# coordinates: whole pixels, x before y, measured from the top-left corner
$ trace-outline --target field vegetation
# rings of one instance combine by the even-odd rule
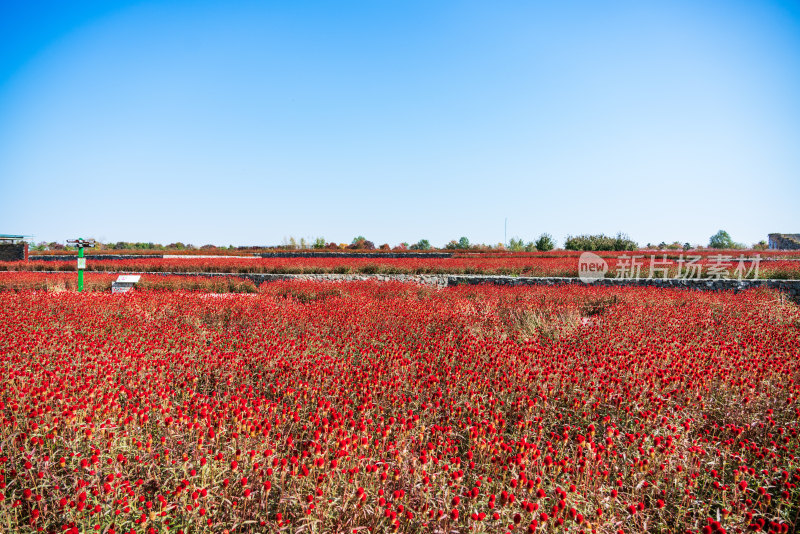
[[[295,533],[430,532],[795,532],[800,511],[800,371],[796,363],[800,344],[800,311],[770,291],[707,293],[649,288],[552,287],[512,288],[481,286],[436,290],[411,284],[282,282],[264,285],[253,295],[147,290],[130,293],[0,290],[0,527],[7,532],[288,532]],[[3,278],[49,274],[6,273]]]
[[[424,258],[415,257],[393,258],[382,257],[379,253],[357,257],[280,257],[260,258],[252,257],[178,258],[144,257],[133,259],[87,260],[87,270],[101,272],[148,272],[262,274],[481,274],[489,275],[578,277],[579,251],[550,251],[545,253],[533,252],[482,254],[462,254],[447,258]],[[668,277],[692,274],[688,271],[691,260],[694,277],[707,277],[710,268],[715,266],[729,277],[795,279],[800,278],[800,253],[792,255],[783,251],[759,252],[705,250],[688,252],[624,251],[599,253],[609,264],[608,278],[636,272],[641,278],[650,276],[650,263],[656,267],[652,277],[664,277],[664,268]],[[27,271],[76,271],[76,262],[73,257],[63,261],[43,261],[32,259],[26,262],[0,262],[0,270]],[[758,254],[760,258],[757,274],[753,268],[752,259]],[[626,268],[633,262],[638,268]]]

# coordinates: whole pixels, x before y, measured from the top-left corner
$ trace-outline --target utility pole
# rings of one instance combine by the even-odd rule
[[[88,247],[90,248],[95,246],[95,241],[92,239],[84,240],[82,237],[75,240],[68,240],[67,244],[71,246],[76,246],[78,250],[77,269],[78,267],[78,292],[82,292],[84,285],[84,272],[86,265],[86,260],[84,254],[84,248]]]

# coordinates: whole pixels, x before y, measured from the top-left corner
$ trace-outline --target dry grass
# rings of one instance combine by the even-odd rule
[[[574,334],[581,326],[596,317],[604,314],[613,306],[621,302],[616,295],[607,297],[589,298],[577,302],[553,304],[531,307],[524,307],[516,303],[498,308],[498,315],[506,332],[513,337],[524,340],[531,339],[544,339],[555,341]]]
[[[504,308],[499,311],[500,318],[507,332],[517,338],[526,339],[544,338],[552,341],[556,341],[575,332],[580,327],[582,317],[577,309],[550,310],[546,309],[530,309]]]

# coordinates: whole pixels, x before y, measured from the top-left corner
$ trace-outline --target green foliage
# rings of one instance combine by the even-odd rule
[[[619,233],[614,237],[607,236],[603,234],[593,235],[568,236],[565,242],[565,249],[569,250],[584,251],[630,251],[638,249],[637,243],[629,239],[626,234]]]
[[[555,249],[555,243],[551,235],[547,233],[544,233],[539,236],[535,243],[536,250],[541,251],[549,251]]]
[[[523,251],[525,245],[522,239],[518,238],[514,238],[512,237],[509,241],[508,246],[508,250],[515,252]]]
[[[150,242],[146,243],[142,242],[124,242],[120,241],[110,245],[107,247],[117,250],[161,250],[165,248],[163,245],[157,244]],[[183,249],[188,247],[187,246],[180,242],[167,245],[167,248]]]
[[[432,248],[430,243],[429,240],[425,239],[421,239],[421,240],[414,244],[409,247],[412,250],[428,250]]]
[[[457,241],[453,240],[448,243],[445,247],[447,249],[466,250],[470,248],[470,240],[466,237],[462,237]]]
[[[324,249],[326,246],[326,242],[324,237],[319,237],[314,240],[312,247],[315,249]]]
[[[719,230],[716,234],[711,237],[709,241],[709,248],[722,249],[732,249],[737,247],[735,243],[727,232],[723,230]]]

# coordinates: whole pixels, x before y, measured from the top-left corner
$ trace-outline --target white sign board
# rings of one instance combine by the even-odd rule
[[[78,258],[77,261],[77,268],[80,269],[85,269],[86,267],[86,258]]]
[[[116,281],[112,282],[112,293],[121,293],[126,292],[132,289],[135,283],[139,281],[141,275],[120,275]]]

